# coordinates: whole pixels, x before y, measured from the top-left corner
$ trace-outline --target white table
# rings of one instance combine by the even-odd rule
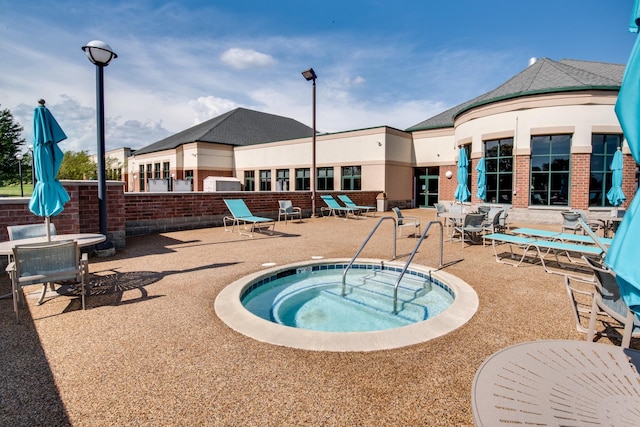
[[[79,247],[91,246],[105,241],[107,237],[101,234],[87,233],[79,233],[77,234],[60,234],[51,236],[51,241],[66,241],[71,240],[76,241]],[[46,236],[39,237],[13,240],[0,242],[0,255],[12,255],[14,247],[18,245],[41,243],[46,243],[47,239]]]
[[[65,241],[72,240],[76,241],[79,247],[91,246],[106,241],[106,236],[101,234],[87,233],[79,233],[77,234],[63,234],[51,236],[51,241]],[[46,235],[41,237],[37,237],[24,239],[19,239],[0,242],[0,255],[4,255],[9,256],[13,254],[13,248],[18,245],[41,243],[45,243],[48,241]],[[0,295],[0,299],[4,299],[12,297],[11,293],[3,295]]]

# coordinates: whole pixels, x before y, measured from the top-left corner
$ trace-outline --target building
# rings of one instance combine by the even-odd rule
[[[477,161],[484,156],[487,176],[487,202],[512,205],[514,213],[543,216],[568,208],[607,208],[606,193],[611,184],[611,173],[608,167],[616,150],[621,148],[625,159],[623,189],[629,201],[637,188],[637,168],[623,137],[614,109],[625,65],[573,60],[556,61],[545,58],[531,61],[527,68],[495,89],[404,130],[384,126],[343,132],[318,134],[316,140],[317,191],[380,191],[387,195],[389,206],[412,207],[431,207],[438,201],[454,201],[456,165],[460,150],[465,150],[470,160],[468,186],[471,191],[470,203],[482,203],[476,195]],[[152,178],[169,178],[193,180],[193,190],[202,190],[204,179],[209,176],[233,176],[242,181],[244,191],[309,191],[312,150],[311,129],[295,120],[239,108],[138,150],[129,161],[132,174],[131,191],[145,191],[145,181]]]

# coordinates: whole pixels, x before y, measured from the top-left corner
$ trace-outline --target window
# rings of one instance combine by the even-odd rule
[[[303,168],[301,169],[295,169],[295,190],[300,191],[310,191],[310,168]]]
[[[346,167],[342,167],[342,190],[361,190],[361,166],[348,166]]]
[[[332,191],[334,188],[334,171],[333,167],[324,167],[317,169],[317,190],[323,190]]]
[[[276,191],[287,191],[290,189],[289,180],[289,170],[287,169],[278,169],[276,172]]]
[[[144,165],[140,165],[139,168],[139,187],[141,188],[138,190],[142,192],[145,191],[145,167]]]
[[[164,162],[163,165],[163,179],[168,179],[170,176],[170,163],[168,162]]]
[[[601,207],[610,205],[606,195],[612,184],[612,173],[609,168],[616,150],[621,147],[622,141],[621,135],[612,135],[594,134],[592,137],[592,151],[590,163],[589,205]]]
[[[570,161],[571,135],[553,135],[549,136],[533,136],[531,140],[531,183],[530,204],[535,205],[568,205],[569,197],[568,191],[570,182]]]
[[[153,178],[152,165],[153,164],[147,164],[146,167],[146,181],[147,181]]]
[[[255,191],[255,172],[253,171],[245,171],[244,174],[244,191]]]
[[[507,138],[503,139],[485,141],[485,154],[486,186],[487,194],[486,201],[492,203],[502,203],[511,204],[513,191],[513,138]]]
[[[194,184],[193,182],[194,178],[194,174],[193,170],[185,170],[184,175],[185,173],[185,180],[187,180],[189,181],[191,190],[195,190]]]
[[[260,191],[271,191],[271,170],[261,170],[259,171],[260,177]]]
[[[160,169],[161,171],[160,165],[161,167],[160,163],[155,163],[154,166],[154,177],[155,179],[159,179],[161,178]]]

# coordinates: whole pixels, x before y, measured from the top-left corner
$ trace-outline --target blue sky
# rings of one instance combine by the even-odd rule
[[[377,1],[353,0],[310,2],[282,0],[148,1],[0,0],[0,108],[9,108],[25,130],[23,136],[30,140],[33,109],[42,97],[69,137],[60,145],[63,150],[95,152],[95,69],[80,48],[91,40],[105,40],[119,56],[105,70],[106,150],[125,146],[139,148],[239,106],[290,117],[311,126],[311,85],[299,73],[312,66],[317,74],[317,130],[329,133],[384,125],[404,129],[492,89],[524,69],[530,57],[626,63],[636,36],[627,31],[633,0],[493,0],[482,2],[475,0],[413,0]]]

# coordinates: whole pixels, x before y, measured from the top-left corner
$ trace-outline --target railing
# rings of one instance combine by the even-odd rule
[[[388,216],[380,218],[378,222],[373,229],[369,234],[348,265],[344,270],[342,277],[342,287],[341,296],[346,296],[346,275],[348,271],[371,238],[375,232],[379,227],[383,221],[387,220],[391,220],[394,222],[393,243],[393,256],[392,260],[396,258],[396,249],[397,227],[397,222],[396,218]]]
[[[414,249],[410,255],[407,261],[394,286],[393,314],[398,314],[397,305],[397,301],[398,287],[402,279],[414,257],[417,251],[425,237],[429,229],[432,224],[438,224],[440,227],[440,253],[439,268],[443,268],[443,224],[439,221],[433,220],[428,223],[423,232]],[[344,289],[344,275],[343,277],[343,291]]]

